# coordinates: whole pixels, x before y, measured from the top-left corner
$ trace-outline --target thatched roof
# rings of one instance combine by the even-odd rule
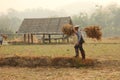
[[[56,18],[30,18],[24,19],[18,31],[18,33],[61,33],[61,29],[64,24],[69,24],[67,23],[72,24],[71,18],[69,17],[58,17]]]

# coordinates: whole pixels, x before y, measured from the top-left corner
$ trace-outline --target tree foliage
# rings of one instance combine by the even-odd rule
[[[120,21],[119,23],[120,19],[120,7],[114,4],[115,5],[111,4],[113,5],[110,5],[104,8],[102,6],[98,6],[97,4],[96,10],[89,16],[88,17],[87,13],[80,13],[79,15],[75,15],[72,17],[74,21],[74,24],[80,24],[81,26],[81,28],[92,25],[97,25],[101,26],[101,27],[103,31],[103,35],[106,36],[120,36],[119,33],[120,35]]]

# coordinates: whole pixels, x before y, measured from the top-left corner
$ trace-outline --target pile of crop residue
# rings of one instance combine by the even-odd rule
[[[67,57],[56,57],[54,58],[45,56],[43,57],[37,57],[23,56],[25,57],[19,56],[15,56],[11,57],[8,57],[0,58],[0,66],[9,66],[18,67],[16,66],[21,67],[39,67],[44,66],[51,67],[49,66],[54,66],[58,67],[56,66],[61,67],[74,67],[89,66],[94,66],[96,61],[96,60],[89,59],[83,60],[80,59],[82,58]]]
[[[96,66],[99,67],[107,67],[105,68],[112,67],[119,67],[120,65],[120,60],[98,60],[98,62]]]

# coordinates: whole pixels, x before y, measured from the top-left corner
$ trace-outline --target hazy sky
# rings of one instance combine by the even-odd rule
[[[96,4],[105,5],[103,6],[110,4],[111,3],[115,3],[120,4],[120,0],[0,0],[0,12],[5,12],[10,8],[11,8],[15,9],[19,11],[24,11],[26,9],[40,8],[41,7],[42,8],[56,10],[56,9],[60,9],[65,8],[63,7],[71,4],[72,4],[74,4],[70,6],[76,6],[78,5],[82,8],[84,8],[86,5],[86,8],[88,8],[91,6],[86,4],[91,3],[92,4]],[[80,3],[76,5],[74,5],[76,3]]]

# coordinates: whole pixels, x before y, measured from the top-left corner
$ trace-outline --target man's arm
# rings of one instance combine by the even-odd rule
[[[82,35],[81,37],[81,32],[77,31],[79,32],[77,32],[78,42],[80,42]]]
[[[77,34],[77,30],[76,32],[75,28],[73,28],[74,33]]]

